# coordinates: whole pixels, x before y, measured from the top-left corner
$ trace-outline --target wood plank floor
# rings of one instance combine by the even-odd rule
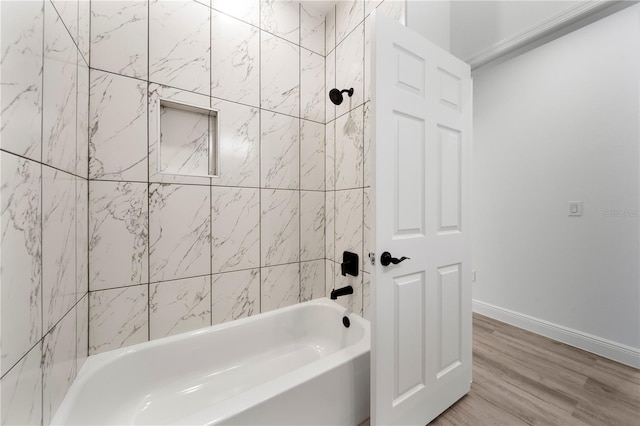
[[[438,426],[533,425],[583,425],[640,426],[640,371],[595,355],[474,313],[473,322],[473,381],[470,393],[429,424]]]

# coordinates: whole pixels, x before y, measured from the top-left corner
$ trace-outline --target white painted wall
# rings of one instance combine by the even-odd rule
[[[432,1],[406,0],[406,26],[417,32],[437,45],[448,51],[450,50],[450,4],[456,2],[444,1]]]
[[[451,52],[458,57],[465,60],[494,45],[518,34],[581,3],[577,1],[506,1],[452,1],[450,10],[451,22]]]
[[[595,338],[595,343],[636,354],[640,347],[640,292],[639,251],[640,221],[637,214],[640,203],[639,147],[640,93],[640,6],[635,5],[501,64],[481,68],[474,76],[474,267],[478,272],[473,297],[482,305],[541,320],[562,333],[576,331],[580,340]],[[583,217],[568,217],[568,200],[584,201]],[[623,217],[607,217],[607,210],[624,210]]]

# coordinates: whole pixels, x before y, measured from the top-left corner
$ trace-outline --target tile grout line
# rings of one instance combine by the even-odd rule
[[[77,176],[74,180],[74,268],[74,298],[77,305],[78,299],[78,213],[78,180]],[[80,78],[79,71],[80,68],[79,63],[81,53],[78,45],[76,45],[76,66],[75,121],[75,147],[74,151],[75,163],[75,167],[76,175],[78,172],[78,121],[79,89],[80,85],[79,82]],[[78,335],[77,328],[77,309],[74,313],[75,318],[74,337],[75,335],[74,344],[75,348],[74,353],[74,358],[75,372],[74,376],[77,375],[77,339]],[[80,2],[76,3],[76,18],[78,23],[77,36],[79,41],[80,24],[79,17]]]
[[[41,344],[40,357],[40,375],[41,379],[40,386],[40,423],[44,423],[44,342],[44,282],[42,270],[44,265],[43,258],[44,247],[43,243],[44,225],[44,167],[42,163],[44,155],[44,112],[45,72],[46,68],[45,65],[46,45],[45,41],[46,21],[46,5],[44,1],[42,4],[42,56],[41,97],[40,99],[41,111],[40,154],[40,257],[39,261],[40,265],[40,304],[41,340],[35,344]]]
[[[262,174],[262,113],[262,58],[262,44],[263,40],[262,35],[262,4],[261,0],[258,4],[258,42],[259,46],[258,53],[258,78],[259,82],[258,87],[258,100],[259,104],[258,111],[259,116],[258,127],[259,136],[258,143],[258,155],[259,159],[258,163],[259,193],[259,219],[258,223],[259,227],[259,269],[258,273],[259,277],[258,294],[258,313],[262,313],[262,277],[263,271],[262,260],[262,229],[263,225],[262,216],[263,191]]]
[[[88,77],[87,86],[87,119],[86,123],[87,127],[86,131],[87,133],[87,209],[86,219],[87,243],[86,261],[87,265],[86,277],[87,279],[86,296],[86,302],[87,306],[86,313],[86,332],[87,336],[86,343],[85,357],[88,357],[89,351],[89,324],[90,318],[89,287],[90,279],[90,253],[89,255],[90,247],[90,189],[89,185],[90,169],[90,137],[89,133],[90,119],[91,95],[91,53],[92,49],[91,24],[92,20],[91,16],[92,6],[92,0],[89,0],[89,24],[88,47],[88,65],[87,73]]]
[[[90,68],[93,70],[112,75],[151,84],[155,84],[163,88],[174,89],[179,91],[204,97],[209,97],[218,100],[244,106],[251,108],[263,110],[272,113],[287,116],[293,118],[298,118],[319,124],[324,124],[323,122],[307,118],[298,117],[298,116],[271,109],[265,108],[261,105],[254,105],[231,99],[214,96],[212,94],[208,95],[188,89],[181,88],[176,86],[169,85],[165,83],[156,82],[150,79],[144,80],[138,77],[122,74],[112,71],[96,68]],[[300,47],[293,43],[289,42],[295,46]]]
[[[336,155],[337,139],[337,108],[334,107],[333,146],[333,222],[333,259],[335,263],[337,257],[336,254],[337,247],[336,242],[337,216],[336,212],[337,206],[337,195],[336,191],[337,185],[337,159]],[[333,78],[334,76],[333,86],[335,87],[337,80],[337,75],[338,71],[337,66],[337,49],[338,45],[337,40],[337,5],[334,5],[334,44],[335,42],[334,51],[334,62],[333,66],[334,72]],[[335,280],[336,274],[336,266],[332,267],[333,279],[333,289],[337,288]]]
[[[151,237],[150,233],[151,227],[151,223],[150,219],[151,215],[151,174],[149,156],[150,152],[150,139],[149,124],[151,119],[149,103],[150,97],[150,84],[151,79],[150,70],[150,33],[151,11],[151,2],[147,0],[147,28],[146,32],[147,44],[147,53],[146,57],[147,61],[146,84],[146,101],[147,121],[146,125],[147,141],[146,155],[147,163],[147,195],[146,199],[147,209],[147,341],[150,341],[151,331],[150,295],[151,291]],[[160,135],[158,135],[158,141],[157,148],[159,151],[159,141]]]
[[[213,179],[210,179],[209,200],[209,255],[209,326],[213,325],[213,256],[214,256],[213,241]],[[209,74],[209,90],[210,96],[209,101],[210,107],[213,107],[213,44],[212,40],[213,36],[213,9],[210,7],[209,14],[209,53],[210,65]],[[216,163],[219,165],[218,153],[220,152],[219,145],[219,140],[216,140]],[[211,4],[211,0],[209,0],[210,6]]]
[[[298,283],[298,303],[302,302],[302,270],[300,262],[302,258],[302,185],[302,176],[301,172],[302,164],[301,154],[302,148],[302,123],[300,117],[298,119],[298,199],[299,203],[298,208]],[[299,91],[298,96],[298,114],[301,118],[302,112],[302,54],[300,50],[301,41],[301,12],[302,6],[300,2],[298,5],[298,40],[299,44],[298,49],[298,75],[299,79],[298,82]]]
[[[325,101],[323,110],[324,120],[323,149],[324,158],[323,164],[324,212],[324,244],[323,251],[324,261],[322,265],[324,273],[324,277],[323,296],[326,296],[327,279],[326,274],[327,264],[326,260],[327,252],[327,223],[328,225],[327,209],[327,130],[326,97],[327,89],[326,85],[327,81],[327,48],[326,43],[327,35],[326,37],[327,29],[327,14],[325,14],[324,21],[323,47],[324,59],[324,92],[323,97]]]

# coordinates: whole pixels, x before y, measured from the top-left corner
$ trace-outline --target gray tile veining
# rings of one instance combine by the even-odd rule
[[[212,316],[212,324],[217,324],[233,320],[250,316],[261,312],[260,307],[260,269],[250,269],[246,270],[212,275],[212,287],[211,292],[212,306],[211,310]]]
[[[184,278],[211,273],[210,219],[211,215],[210,204],[210,188],[205,186],[170,184],[151,184],[149,191],[149,253],[150,281],[163,281],[173,279]]]
[[[207,276],[150,284],[149,308],[150,316],[150,339],[155,339],[193,330],[211,325],[211,304],[210,300],[211,278]]]
[[[37,161],[41,160],[42,79],[43,67],[43,24],[44,14],[42,2],[1,2],[2,11],[2,72],[0,79],[2,86],[2,95],[0,102],[2,114],[0,128],[2,149],[6,150]],[[10,11],[12,19],[7,19]]]
[[[2,186],[0,190],[1,208],[2,238],[0,242],[2,268],[0,269],[2,314],[2,344],[1,361],[3,374],[19,360],[42,336],[42,306],[41,301],[42,291],[41,280],[42,276],[41,229],[41,165],[5,152],[0,152]]]

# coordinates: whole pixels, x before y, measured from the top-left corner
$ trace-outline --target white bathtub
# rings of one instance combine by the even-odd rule
[[[356,425],[369,417],[369,373],[370,331],[368,322],[355,314],[349,315],[351,326],[346,329],[342,322],[344,307],[324,298],[200,330],[91,356],[82,368],[51,423],[62,425],[102,425],[167,424],[176,425],[235,424]]]

